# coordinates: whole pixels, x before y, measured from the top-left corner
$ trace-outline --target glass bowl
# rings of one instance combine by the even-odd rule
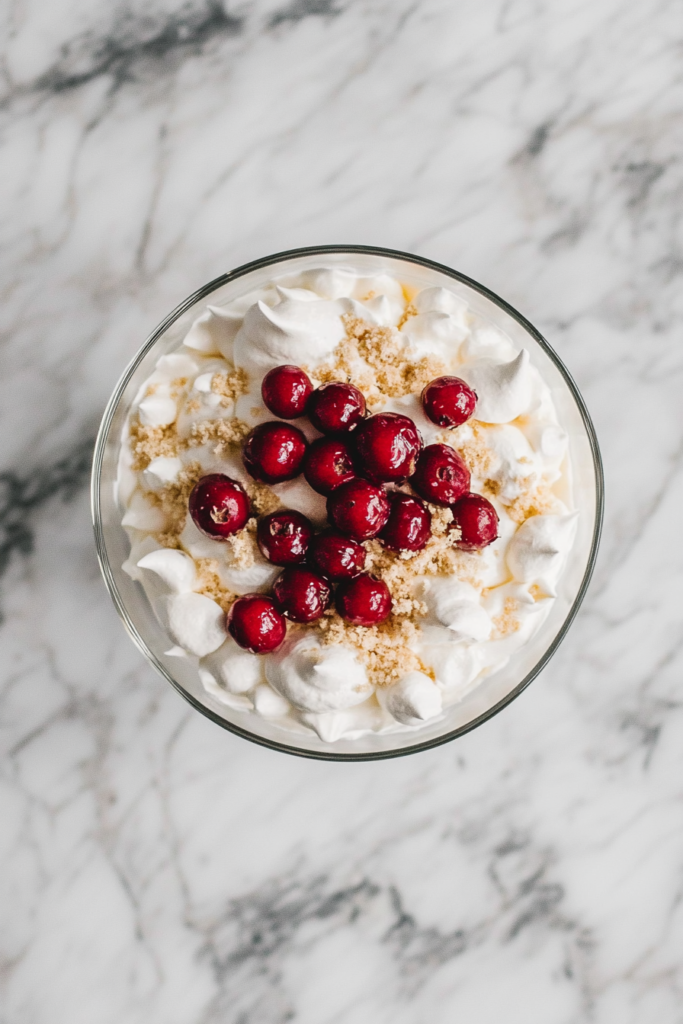
[[[160,674],[198,711],[235,734],[274,749],[307,757],[345,761],[380,759],[425,750],[455,738],[483,723],[511,702],[544,668],[565,636],[586,592],[596,559],[603,514],[603,479],[600,455],[594,428],[580,393],[567,369],[541,334],[523,316],[487,288],[453,270],[423,258],[391,250],[361,246],[323,246],[283,252],[249,263],[208,283],[178,305],[151,334],[123,374],[107,406],[96,441],[92,480],[92,512],[99,563],[112,599],[132,639]],[[122,432],[131,403],[160,356],[178,347],[206,299],[221,306],[259,287],[276,275],[292,274],[321,265],[348,266],[368,274],[387,272],[417,289],[441,285],[461,295],[476,313],[506,333],[518,347],[527,347],[533,363],[551,388],[560,421],[568,434],[574,505],[580,511],[576,539],[560,580],[556,602],[540,628],[503,668],[487,676],[439,719],[413,730],[324,743],[314,733],[289,733],[263,717],[226,707],[205,691],[191,662],[164,654],[172,642],[155,615],[140,584],[132,580],[121,568],[129,552],[129,540],[121,524],[122,511],[117,502],[115,485]]]

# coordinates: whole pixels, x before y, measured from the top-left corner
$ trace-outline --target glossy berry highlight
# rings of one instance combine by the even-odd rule
[[[442,376],[432,381],[424,388],[421,398],[423,408],[426,416],[436,425],[446,428],[453,428],[462,424],[472,416],[475,409],[477,398],[476,392],[462,379],[452,376]]]
[[[487,546],[497,539],[499,518],[493,505],[482,495],[470,492],[462,497],[452,506],[453,522],[450,528],[460,528],[460,539],[455,541],[455,545],[464,550],[479,550]]]
[[[419,456],[415,472],[410,480],[411,486],[423,499],[439,506],[446,507],[455,503],[458,499],[469,491],[470,483],[470,472],[461,456],[447,445],[434,444],[426,447]]]
[[[306,623],[318,620],[329,606],[331,599],[331,588],[329,582],[316,573],[303,566],[290,566],[284,570],[275,582],[273,590],[277,604],[286,618],[295,623]]]
[[[354,469],[351,449],[344,440],[330,437],[323,437],[314,441],[309,445],[303,465],[303,474],[310,486],[319,493],[327,496],[340,485],[347,482],[356,476]]]
[[[361,544],[351,538],[333,530],[326,530],[312,538],[308,552],[308,558],[311,566],[323,576],[333,582],[337,582],[355,577],[364,570],[366,559],[366,550]]]
[[[189,509],[192,520],[203,534],[216,540],[226,539],[245,526],[249,517],[250,507],[249,499],[244,489],[238,482],[223,474],[210,474],[200,479],[194,487],[189,498]]]
[[[282,482],[295,478],[301,471],[307,445],[305,437],[301,431],[289,424],[276,421],[269,421],[255,427],[244,440],[242,451],[242,456],[245,467],[251,476],[258,481],[270,484]]]
[[[388,520],[379,537],[386,548],[395,551],[419,551],[425,546],[431,535],[431,514],[420,499],[396,491],[390,498],[390,512]]]
[[[421,437],[413,421],[409,417],[389,412],[372,416],[359,425],[353,436],[357,462],[363,473],[375,482],[400,482],[412,475],[415,470],[417,459],[423,445]]]
[[[304,415],[308,399],[313,390],[313,386],[305,371],[294,365],[286,364],[274,368],[267,373],[263,380],[261,390],[262,398],[265,405],[273,414],[284,419],[293,419]]]
[[[286,633],[286,622],[282,614],[270,597],[258,594],[250,594],[237,599],[231,607],[227,616],[227,630],[239,646],[256,654],[265,654],[277,650],[284,640]]]
[[[385,490],[367,481],[357,478],[346,483],[334,490],[327,500],[327,511],[330,522],[341,532],[357,540],[364,540],[376,536],[385,525],[389,517],[389,502]]]
[[[344,435],[354,428],[363,418],[366,412],[365,398],[360,390],[351,384],[334,381],[322,385],[310,395],[307,406],[307,413],[312,424],[323,434],[335,436]]]
[[[355,625],[369,627],[385,620],[392,611],[392,598],[387,585],[382,581],[368,574],[363,574],[338,586],[336,597],[336,608],[342,618]]]
[[[275,565],[283,566],[299,563],[305,560],[313,530],[312,524],[303,514],[295,510],[281,510],[259,519],[257,527],[257,542],[262,555]]]

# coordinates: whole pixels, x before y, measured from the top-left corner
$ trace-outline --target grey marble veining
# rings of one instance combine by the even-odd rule
[[[465,1020],[472,1024],[679,1024],[683,1019],[683,735],[680,510],[683,499],[681,161],[681,7],[672,1],[501,0],[267,0],[256,2],[6,0],[0,14],[0,130],[2,141],[0,460],[1,864],[0,1019],[11,1024],[422,1024]],[[243,261],[285,248],[327,242],[379,244],[417,252],[456,267],[504,295],[542,329],[573,371],[594,417],[605,457],[608,501],[601,560],[586,604],[558,655],[531,688],[500,716],[455,744],[396,762],[360,765],[314,764],[265,751],[230,736],[196,714],[148,668],[123,632],[96,567],[88,515],[88,457],[97,422],[122,368],[157,322],[194,287]]]

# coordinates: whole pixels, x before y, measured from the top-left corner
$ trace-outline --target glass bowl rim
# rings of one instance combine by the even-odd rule
[[[578,387],[564,363],[541,333],[516,309],[490,289],[458,271],[427,258],[384,247],[351,244],[302,247],[280,252],[246,263],[198,288],[171,311],[151,333],[123,372],[106,406],[96,438],[91,479],[91,510],[98,561],[105,583],[119,615],[135,644],[155,668],[192,707],[217,724],[236,735],[267,748],[309,759],[342,762],[383,760],[429,750],[451,741],[478,727],[505,708],[524,691],[546,666],[567,634],[585,597],[596,563],[604,515],[604,476],[601,456],[594,425]],[[220,287],[252,272],[284,261],[306,256],[321,256],[346,253],[398,259],[436,271],[463,283],[501,308],[531,335],[559,371],[579,410],[590,446],[596,485],[595,520],[589,555],[583,577],[575,598],[559,631],[535,665],[511,691],[489,709],[467,723],[436,737],[393,750],[352,753],[307,750],[296,745],[259,736],[223,718],[199,702],[176,681],[148,647],[128,613],[113,576],[107,552],[101,513],[100,487],[103,462],[111,424],[124,391],[141,361],[167,329],[190,307]]]

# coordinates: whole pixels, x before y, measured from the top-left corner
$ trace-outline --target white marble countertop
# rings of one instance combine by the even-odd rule
[[[671,0],[462,0],[262,0],[223,5],[221,0],[7,0],[2,9],[2,337],[0,391],[1,736],[0,1019],[8,1024],[486,1024],[681,1024],[683,999],[683,730],[680,512],[682,499],[681,197],[683,188],[680,6]],[[430,256],[471,275],[505,296],[543,330],[575,375],[593,415],[605,457],[608,505],[601,558],[586,604],[557,657],[522,697],[482,729],[430,753],[384,763],[339,766],[280,755],[233,737],[192,711],[145,663],[125,634],[98,574],[89,520],[87,480],[93,433],[121,369],[162,316],[197,285],[243,262],[282,249],[331,241],[385,245]]]

